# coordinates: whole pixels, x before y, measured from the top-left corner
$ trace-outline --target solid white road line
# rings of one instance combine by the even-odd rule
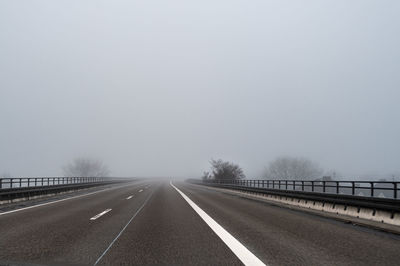
[[[154,190],[147,198],[143,204],[141,206],[133,215],[128,222],[119,233],[102,254],[96,261],[93,265],[97,265],[108,251],[118,239],[129,225],[132,221],[139,213],[144,207],[152,196],[154,192]]]
[[[45,203],[40,204],[27,207],[9,211],[0,213],[0,216],[8,214],[25,210],[38,207],[52,204],[68,200],[74,199],[91,195],[106,191],[120,188],[125,187],[125,185],[121,185],[123,186],[113,187],[109,188],[93,192],[81,195],[79,195],[63,199]]]
[[[188,203],[196,212],[206,223],[221,239],[232,251],[242,262],[245,265],[266,265],[252,253],[242,244],[236,239],[228,232],[213,219],[199,207],[188,197],[185,194],[172,184],[172,181],[170,181],[170,185],[177,190],[177,191]]]
[[[132,198],[134,196],[130,196],[126,198],[128,200]]]
[[[106,209],[106,210],[98,214],[91,218],[89,219],[91,220],[95,220],[107,213],[111,211],[113,209]]]
[[[139,193],[143,191],[143,189],[142,189],[138,191],[140,192]]]

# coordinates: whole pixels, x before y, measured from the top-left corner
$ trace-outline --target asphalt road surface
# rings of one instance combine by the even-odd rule
[[[129,265],[322,265],[400,265],[400,236],[352,225],[302,212],[279,207],[263,202],[225,193],[201,186],[180,182],[172,182],[165,180],[136,181],[123,186],[117,185],[64,200],[53,201],[19,210],[0,212],[0,265]]]

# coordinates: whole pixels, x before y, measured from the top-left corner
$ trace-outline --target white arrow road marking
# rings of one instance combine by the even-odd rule
[[[132,198],[133,196],[132,195],[126,198],[128,200]]]
[[[266,265],[252,253],[242,244],[221,226],[212,218],[199,207],[188,197],[176,187],[175,187],[170,180],[170,185],[178,191],[178,192],[196,212],[206,223],[221,239],[231,250],[243,263],[244,265],[259,266]]]
[[[143,191],[143,189],[142,189],[138,191],[140,192],[139,193]]]
[[[106,209],[106,210],[98,214],[91,218],[89,219],[91,220],[95,220],[107,213],[111,211],[113,209]]]

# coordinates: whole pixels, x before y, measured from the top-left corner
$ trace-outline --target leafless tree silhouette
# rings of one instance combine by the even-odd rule
[[[88,158],[77,158],[67,165],[63,167],[63,171],[65,176],[88,177],[104,177],[108,176],[110,172],[107,166],[103,164],[103,162],[96,160],[95,160]]]
[[[322,177],[323,171],[318,165],[318,164],[306,158],[290,157],[279,157],[270,163],[268,168],[266,169],[265,178],[268,179],[294,180],[312,180]]]

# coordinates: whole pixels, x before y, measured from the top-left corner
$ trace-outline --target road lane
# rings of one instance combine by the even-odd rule
[[[25,210],[0,216],[0,264],[11,261],[52,265],[67,264],[92,265],[99,259],[99,265],[243,265],[238,258],[178,192],[166,181],[143,181],[103,192]],[[176,181],[176,187],[249,250],[268,265],[397,265],[400,260],[400,237],[356,226],[346,224],[299,211],[295,211],[275,206],[256,200],[252,200],[214,190],[206,187]]]
[[[400,238],[397,236],[343,223],[314,215],[275,206],[262,202],[220,192],[201,186],[184,183],[177,183],[176,186],[180,189],[192,200],[226,229],[263,261],[270,265],[398,265],[400,258]]]
[[[266,266],[263,262],[252,253],[241,243],[212,218],[197,205],[186,195],[171,183],[169,184],[175,189],[196,212],[203,220],[220,238],[228,247],[245,265],[254,266]]]
[[[76,264],[93,264],[130,218],[133,212],[137,210],[151,191],[146,190],[133,200],[126,201],[126,197],[143,188],[147,183],[139,182],[124,187],[70,200],[0,216],[0,261],[14,261],[47,264],[69,263]],[[90,218],[108,208],[113,210],[108,214],[92,222]]]
[[[99,263],[99,265],[243,265],[231,251],[186,202],[168,182],[164,182],[159,189],[155,191],[152,197],[146,205]]]

